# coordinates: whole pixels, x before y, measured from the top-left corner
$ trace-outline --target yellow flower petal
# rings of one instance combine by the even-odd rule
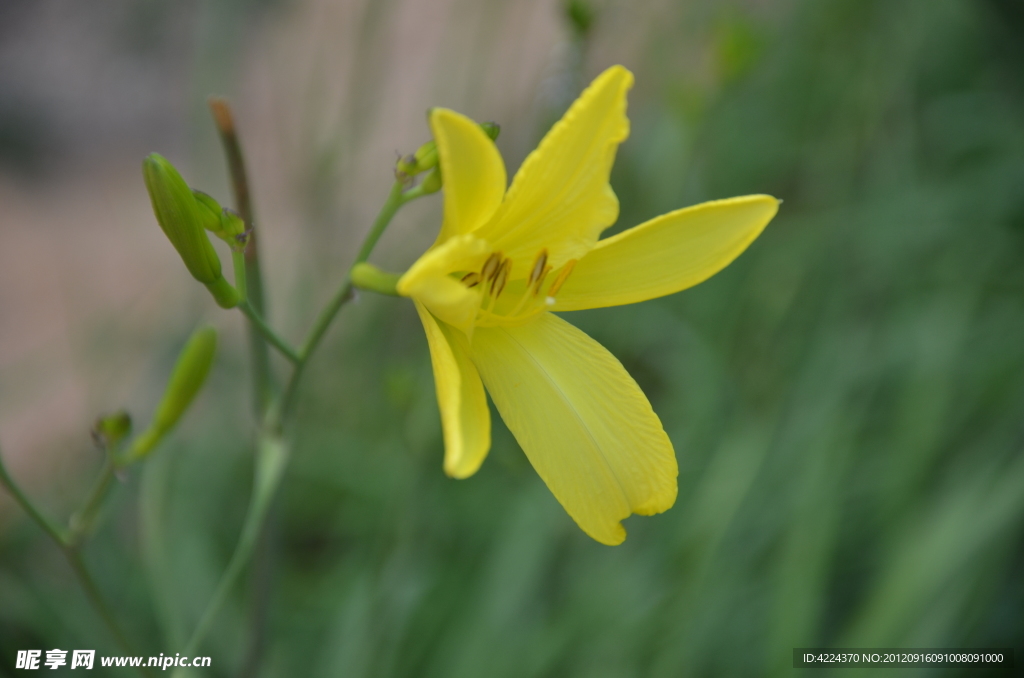
[[[629,122],[626,116],[626,94],[633,82],[632,73],[620,66],[614,66],[603,73],[589,86],[545,137],[536,150],[529,155],[518,172],[504,201],[492,219],[476,233],[510,258],[529,264],[543,248],[548,250],[550,264],[556,269],[570,259],[579,259],[593,246],[601,232],[616,220],[619,208],[618,201],[608,182],[617,147],[629,134]]]
[[[469,271],[479,269],[489,252],[487,243],[468,235],[459,235],[428,251],[399,279],[396,288],[399,294],[413,298],[422,303],[436,316],[444,322],[464,330],[471,326],[480,305],[481,288],[471,289],[448,274],[454,271]]]
[[[669,509],[676,500],[678,468],[672,445],[642,391],[614,356],[583,332],[548,312],[532,322],[516,327],[477,328],[472,341],[472,356],[499,412],[542,479],[569,514],[588,535],[605,544],[620,544],[627,536],[620,521],[633,513],[649,515]]]
[[[443,179],[444,203],[444,216],[437,244],[441,244],[455,235],[469,233],[489,219],[501,203],[507,184],[506,168],[494,143],[476,122],[461,114],[447,109],[436,108],[431,111],[429,121],[438,150]]]
[[[677,292],[702,282],[728,265],[756,238],[778,211],[778,200],[768,195],[752,195],[704,203],[665,214],[601,242],[577,263],[571,275],[558,294],[553,310],[566,311],[635,303]]]
[[[452,339],[452,330],[444,328],[423,305],[417,302],[415,306],[422,321],[429,345],[445,445],[444,471],[450,476],[463,479],[476,472],[486,456],[490,446],[490,415],[483,386],[478,372],[463,348]]]

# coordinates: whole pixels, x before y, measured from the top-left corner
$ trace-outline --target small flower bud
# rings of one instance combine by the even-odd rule
[[[438,154],[435,141],[430,141],[418,148],[414,155],[417,171],[421,172],[434,168],[438,163]]]
[[[438,157],[435,141],[429,141],[421,146],[415,153],[403,157],[399,159],[396,165],[396,172],[400,175],[410,177],[433,168],[437,165]]]
[[[593,25],[595,17],[593,9],[589,3],[584,0],[570,0],[566,4],[565,9],[567,17],[578,38],[585,38],[590,31]]]
[[[105,450],[115,450],[121,441],[130,435],[132,424],[130,416],[126,411],[121,410],[114,413],[102,416],[97,419],[91,432],[93,439],[99,447]]]
[[[493,122],[484,122],[479,125],[493,142],[499,137],[501,126]]]
[[[426,175],[422,181],[419,188],[422,194],[429,194],[434,193],[441,189],[442,185],[442,179],[441,172],[439,167],[436,167]]]
[[[192,192],[197,204],[197,210],[200,215],[201,221],[204,229],[213,233],[219,235],[222,208],[216,200],[204,192],[192,188]]]
[[[245,223],[239,214],[230,208],[224,208],[221,212],[220,219],[221,223],[219,236],[234,250],[240,252],[244,250],[248,242],[249,231],[247,231]]]
[[[233,250],[240,251],[244,250],[248,240],[244,222],[238,213],[228,208],[222,208],[216,200],[204,192],[193,189],[192,193],[196,200],[204,228],[229,245]]]
[[[213,327],[205,326],[195,331],[189,339],[179,355],[164,393],[148,429],[135,440],[128,453],[125,463],[133,462],[147,455],[176,423],[192,402],[205,381],[212,364],[217,344],[217,332]]]

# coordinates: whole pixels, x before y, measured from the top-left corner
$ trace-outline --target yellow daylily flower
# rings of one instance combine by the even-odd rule
[[[705,280],[735,259],[760,233],[777,212],[778,200],[762,194],[708,202],[665,214],[603,241],[598,235],[618,218],[618,201],[608,182],[617,147],[629,134],[625,95],[634,81],[631,72],[617,65],[598,76],[525,161],[507,191],[505,165],[494,143],[474,121],[449,109],[433,109],[429,118],[443,173],[444,211],[438,241],[398,280],[398,293],[413,298],[428,338],[445,443],[444,469],[451,477],[464,478],[478,470],[490,447],[490,420],[484,387],[537,472],[575,522],[593,539],[606,544],[620,544],[627,534],[620,521],[632,514],[652,515],[669,509],[676,500],[678,467],[672,444],[642,391],[615,357],[590,337],[552,313],[633,303],[677,292]]]

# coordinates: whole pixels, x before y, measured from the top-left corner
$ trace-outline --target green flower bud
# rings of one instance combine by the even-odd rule
[[[584,0],[569,0],[565,7],[566,15],[578,38],[582,38],[586,37],[593,25],[595,17],[593,9],[589,3]]]
[[[118,446],[131,432],[132,424],[130,416],[126,411],[121,410],[114,413],[102,416],[97,419],[92,430],[92,436],[97,445],[105,450],[115,450]]]
[[[144,179],[151,198],[153,209],[159,224],[167,237],[178,252],[192,276],[197,280],[208,285],[215,283],[221,276],[221,263],[204,230],[204,212],[200,207],[201,203],[195,199],[191,190],[170,162],[155,152],[145,159],[143,166]]]
[[[222,208],[216,200],[204,192],[193,189],[192,193],[197,203],[198,210],[201,214],[202,223],[204,228],[225,242],[234,250],[243,251],[248,241],[244,222],[237,212],[228,208]]]
[[[202,225],[204,229],[218,235],[220,230],[222,208],[216,200],[207,194],[201,191],[193,189],[192,192],[197,204],[197,210],[200,215]]]
[[[194,399],[204,382],[212,365],[217,343],[217,332],[213,327],[205,326],[194,332],[180,353],[163,396],[155,412],[153,420],[147,430],[134,441],[123,463],[131,463],[146,456],[178,421]]]
[[[422,194],[428,194],[436,192],[441,189],[443,183],[441,174],[440,167],[436,167],[425,176],[421,183],[419,188]]]
[[[223,208],[220,217],[220,231],[218,234],[234,251],[243,252],[248,242],[248,231],[246,230],[245,223],[239,214],[230,208]]]
[[[222,277],[220,260],[206,234],[205,229],[222,230],[222,211],[216,201],[204,193],[192,191],[171,163],[158,154],[152,153],[144,161],[143,170],[144,177],[158,223],[181,257],[192,276],[207,286],[218,305],[224,308],[232,308],[238,304],[240,298],[237,291]]]
[[[410,177],[437,166],[438,156],[435,141],[429,141],[420,147],[415,153],[403,157],[399,159],[396,165],[396,172],[400,175]]]
[[[438,164],[438,154],[435,141],[429,141],[418,149],[414,154],[414,158],[418,172],[426,171],[434,167]]]

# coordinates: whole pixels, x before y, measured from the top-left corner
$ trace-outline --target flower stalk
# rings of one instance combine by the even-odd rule
[[[397,177],[378,215],[358,251],[352,268],[319,314],[299,349],[294,349],[265,322],[252,296],[255,287],[248,286],[249,299],[238,306],[250,322],[250,336],[257,336],[262,346],[272,345],[292,363],[292,372],[282,392],[270,399],[260,418],[253,492],[234,551],[213,595],[183,651],[185,655],[195,654],[253,554],[276,492],[286,469],[289,453],[283,434],[284,424],[294,404],[298,386],[307,365],[339,311],[353,296],[354,278],[366,281],[371,274],[381,290],[388,290],[384,272],[365,265],[382,235],[400,208],[423,194],[417,187],[407,189],[407,177]],[[244,181],[240,145],[232,123],[227,103],[221,99],[211,99],[211,106],[224,140],[233,182]],[[235,186],[237,200],[248,200],[248,186]],[[251,284],[250,250],[246,249],[245,274]],[[254,358],[253,365],[256,375],[263,369],[262,360]],[[251,214],[251,204],[244,209],[239,201],[239,214]],[[236,285],[244,289],[240,283],[236,267]],[[220,119],[227,109],[227,121]],[[254,241],[250,232],[250,248]]]

